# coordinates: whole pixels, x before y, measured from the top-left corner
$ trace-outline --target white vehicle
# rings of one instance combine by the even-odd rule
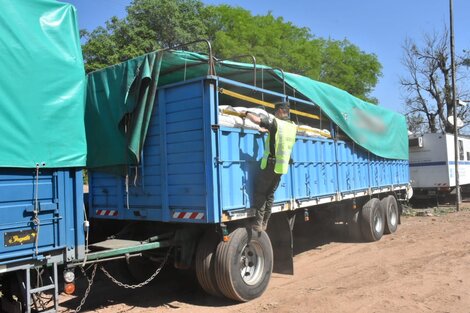
[[[416,136],[410,137],[409,142],[410,148],[409,153],[410,171],[411,185],[416,192],[422,192],[431,193],[428,191],[437,192],[451,192],[455,187],[455,168],[454,145],[454,138],[452,134],[429,133],[418,137]],[[458,137],[459,171],[459,184],[462,185],[470,184],[470,138],[460,137]]]

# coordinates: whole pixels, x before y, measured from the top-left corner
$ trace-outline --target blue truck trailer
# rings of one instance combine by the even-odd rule
[[[166,48],[90,74],[85,105],[85,79],[75,12],[73,6],[55,1],[0,0],[2,25],[0,43],[2,47],[0,89],[1,112],[0,121],[0,235],[0,306],[6,312],[56,311],[60,276],[64,278],[67,291],[74,292],[74,268],[94,263],[92,278],[98,266],[108,277],[106,262],[124,258],[134,276],[145,277],[142,283],[131,285],[112,279],[122,287],[142,287],[157,276],[167,260],[179,269],[195,269],[200,286],[209,294],[245,302],[260,296],[268,285],[272,271],[293,274],[293,250],[292,233],[296,216],[308,219],[326,212],[347,225],[353,237],[369,241],[379,240],[384,233],[393,233],[398,226],[400,206],[396,199],[406,198],[408,188],[408,157],[406,124],[402,116],[355,98],[339,89],[270,67],[243,63],[215,59],[209,47],[208,55]],[[299,126],[289,171],[282,179],[275,196],[274,213],[266,233],[251,230],[253,190],[266,135],[258,130],[223,123],[224,106],[270,111],[278,100],[290,101],[293,121]],[[89,233],[83,205],[81,168],[86,165],[89,171],[90,189],[87,205],[93,223]],[[88,236],[97,237],[97,232],[103,232],[105,240],[88,242]],[[148,277],[141,276],[142,269],[151,269]]]
[[[2,295],[1,300],[1,306],[2,312],[30,312],[32,306],[38,308],[38,304],[33,305],[38,299],[40,293],[49,292],[53,298],[53,307],[57,308],[59,288],[59,277],[58,266],[70,261],[83,259],[85,255],[85,242],[83,234],[84,218],[82,195],[83,184],[81,170],[71,169],[11,169],[0,169],[0,279]],[[48,269],[42,284],[37,285],[37,270]]]
[[[0,66],[2,73],[0,80],[0,131],[2,135],[0,142],[0,312],[55,312],[58,307],[59,281],[62,275],[59,265],[75,260],[82,260],[85,256],[83,189],[82,170],[86,160],[86,140],[83,117],[86,82],[75,11],[71,5],[51,0],[31,1],[22,0],[16,1],[0,0]]]
[[[110,239],[90,246],[94,260],[102,259],[96,253],[114,258],[113,249],[123,251],[130,267],[134,256],[143,260],[158,273],[161,267],[152,262],[171,259],[178,269],[195,269],[201,287],[211,295],[222,296],[238,301],[248,301],[261,295],[267,287],[272,271],[293,274],[292,232],[296,216],[306,219],[320,212],[328,212],[347,225],[352,236],[365,241],[379,240],[384,233],[392,233],[397,229],[401,207],[398,200],[405,199],[409,186],[407,135],[406,124],[402,116],[360,100],[334,87],[276,69],[258,65],[217,60],[210,52],[206,55],[176,50],[165,50],[146,55],[90,74],[88,78],[87,123],[89,186],[88,211],[96,225],[109,231]],[[242,105],[248,110],[262,109],[270,113],[276,101],[289,101],[291,105],[291,119],[297,124],[315,128],[321,136],[309,136],[298,133],[288,174],[283,175],[275,196],[273,214],[266,232],[256,233],[249,226],[256,209],[252,208],[255,177],[259,172],[259,163],[264,151],[265,134],[257,130],[230,126],[221,122],[222,106],[236,107]],[[160,245],[162,254],[151,250],[133,252],[133,247],[140,243]]]

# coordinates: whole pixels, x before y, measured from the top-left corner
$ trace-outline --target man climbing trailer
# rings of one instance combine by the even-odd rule
[[[252,122],[269,131],[265,144],[265,149],[261,163],[261,171],[256,177],[254,195],[254,207],[256,211],[255,220],[252,229],[258,232],[265,231],[270,217],[274,198],[274,194],[280,182],[281,175],[287,173],[292,150],[295,140],[297,130],[297,126],[289,121],[289,104],[286,102],[280,102],[275,105],[274,118],[265,117],[261,119],[260,117],[248,111],[244,113]]]

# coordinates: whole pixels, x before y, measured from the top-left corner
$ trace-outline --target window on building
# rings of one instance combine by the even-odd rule
[[[459,157],[459,160],[464,160],[464,153],[463,146],[463,142],[462,140],[458,140]]]

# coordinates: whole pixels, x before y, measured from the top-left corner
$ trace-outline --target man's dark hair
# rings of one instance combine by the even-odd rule
[[[280,102],[275,103],[275,110],[277,111],[279,109],[283,109],[287,111],[291,110],[290,109],[290,105],[289,102],[282,101]]]

